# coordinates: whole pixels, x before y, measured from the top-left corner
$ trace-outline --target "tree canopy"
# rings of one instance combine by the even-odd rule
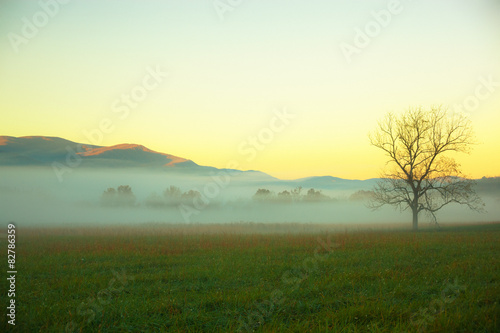
[[[376,209],[384,205],[391,205],[402,210],[411,209],[413,216],[413,229],[418,230],[418,213],[425,212],[436,222],[436,212],[448,204],[455,203],[466,205],[471,209],[477,211],[482,211],[484,205],[473,189],[475,181],[465,178],[460,169],[460,165],[451,157],[452,153],[469,153],[474,142],[474,136],[471,122],[465,115],[455,113],[449,114],[446,109],[439,106],[426,109],[421,107],[411,108],[401,114],[388,113],[383,119],[379,121],[376,130],[368,136],[372,145],[382,150],[388,158],[387,167],[381,179],[375,187],[371,207]]]

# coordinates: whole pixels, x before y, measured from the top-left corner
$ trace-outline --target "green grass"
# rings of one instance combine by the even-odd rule
[[[0,322],[0,331],[35,332],[73,332],[231,332],[248,329],[263,332],[498,332],[500,309],[500,223],[478,226],[452,227],[413,233],[405,230],[381,231],[334,232],[296,226],[302,232],[280,232],[279,227],[268,226],[265,233],[254,233],[258,227],[227,226],[171,227],[167,226],[62,229],[17,229],[16,327],[10,326],[4,313]],[[3,307],[7,306],[7,280],[1,279]]]

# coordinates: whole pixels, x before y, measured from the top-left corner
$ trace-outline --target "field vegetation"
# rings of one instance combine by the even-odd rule
[[[498,332],[500,309],[500,223],[493,223],[480,225],[428,227],[416,232],[388,225],[375,229],[329,225],[235,223],[228,225],[146,225],[141,227],[17,228],[17,256],[16,327],[9,326],[4,315],[0,322],[0,331],[39,332],[233,332],[239,331],[277,332]],[[8,290],[6,278],[1,280],[1,290]]]

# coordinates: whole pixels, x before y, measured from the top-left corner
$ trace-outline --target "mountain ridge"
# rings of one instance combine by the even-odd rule
[[[130,143],[124,143],[108,146],[101,146],[74,142],[60,137],[40,136],[25,136],[21,137],[5,136],[0,136],[0,166],[23,166],[64,167],[77,162],[79,167],[108,169],[115,168],[137,168],[170,171],[176,171],[190,174],[209,175],[218,171],[229,171],[235,173],[255,174],[262,176],[268,180],[276,180],[276,178],[256,170],[243,171],[230,169],[220,169],[213,167],[200,165],[189,159],[152,150],[140,144]]]
[[[81,158],[83,167],[98,168],[149,168],[167,170],[176,170],[184,172],[199,173],[206,175],[219,171],[253,174],[264,176],[265,180],[260,184],[264,186],[272,182],[279,181],[280,185],[311,187],[322,189],[329,189],[347,186],[347,187],[373,184],[380,178],[372,178],[363,180],[355,179],[346,179],[328,175],[307,177],[290,180],[281,180],[258,170],[249,170],[245,171],[199,165],[192,160],[177,156],[152,150],[141,144],[129,143],[124,143],[108,146],[101,146],[74,142],[60,137],[42,136],[24,136],[20,137],[6,136],[0,136],[0,166],[52,166],[55,162],[63,164],[67,163],[68,158]],[[488,178],[488,182],[500,180],[499,177]]]

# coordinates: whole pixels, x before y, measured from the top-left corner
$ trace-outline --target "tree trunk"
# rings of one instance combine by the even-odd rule
[[[412,227],[413,231],[418,231],[418,211],[417,207],[412,207],[413,216],[413,220]]]

